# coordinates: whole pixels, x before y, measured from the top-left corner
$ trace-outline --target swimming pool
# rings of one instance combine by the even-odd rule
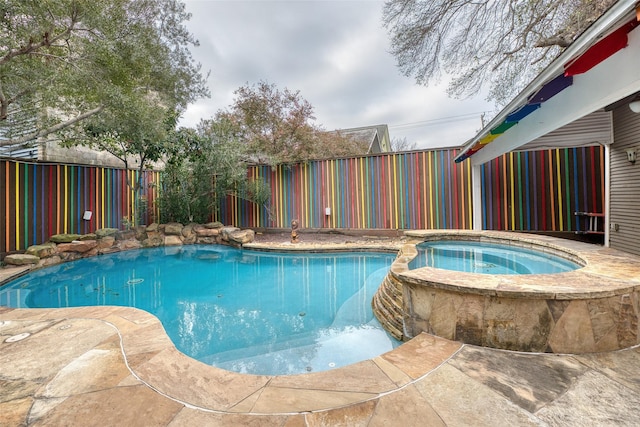
[[[136,306],[157,316],[177,348],[186,354],[205,363],[241,373],[277,375],[322,371],[374,357],[400,344],[384,331],[371,311],[371,299],[395,258],[395,254],[367,252],[359,253],[336,253],[296,254],[241,250],[220,246],[199,246],[141,249],[79,260],[32,272],[0,287],[0,305],[18,308],[49,308],[100,305]]]
[[[428,241],[415,246],[419,255],[409,264],[409,268],[413,269],[427,266],[436,268],[481,274],[551,274],[572,271],[581,267],[581,265],[551,253],[506,244],[459,240]]]

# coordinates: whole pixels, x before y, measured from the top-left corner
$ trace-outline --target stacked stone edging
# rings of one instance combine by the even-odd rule
[[[581,262],[582,268],[571,272],[545,275],[486,275],[458,272],[425,267],[414,270],[407,269],[413,253],[404,247],[373,299],[374,312],[384,327],[395,337],[400,329],[404,341],[425,332],[447,339],[480,346],[520,351],[581,354],[625,349],[640,344],[640,259],[632,255],[594,245],[545,237],[518,235],[522,242],[542,246],[549,251],[564,251],[566,246]],[[502,237],[498,232],[455,232],[425,232],[423,238],[434,240],[441,234],[444,238],[471,237],[478,239]],[[401,300],[396,299],[399,292]]]
[[[394,275],[400,272],[408,270],[408,263],[417,255],[417,251],[414,245],[409,244],[404,246],[400,249],[396,258],[379,289],[374,295],[372,302],[373,313],[387,331],[395,338],[399,340],[405,340],[404,323],[405,312],[403,298],[403,287],[402,282]]]
[[[43,267],[63,262],[99,255],[148,247],[173,246],[196,244],[220,244],[241,247],[245,244],[253,242],[255,235],[253,230],[248,229],[242,230],[236,227],[226,226],[218,222],[204,224],[189,224],[185,225],[178,223],[159,224],[153,223],[147,226],[140,226],[127,230],[121,230],[114,228],[108,228],[98,229],[94,232],[83,235],[66,233],[51,236],[48,242],[28,247],[24,254],[12,254],[5,257],[3,261],[8,266],[32,265],[39,267]]]
[[[387,331],[395,338],[402,341],[404,337],[403,326],[402,289],[401,284],[391,276],[387,275],[377,292],[374,295],[372,302],[373,313]]]

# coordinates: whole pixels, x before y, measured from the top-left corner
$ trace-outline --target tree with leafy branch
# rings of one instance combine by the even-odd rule
[[[183,23],[190,18],[183,3],[178,0],[6,0],[0,7],[0,137],[0,145],[36,144],[44,138],[57,140],[68,146],[82,144],[108,151],[129,166],[132,157],[140,171],[163,156],[171,142],[177,119],[190,102],[209,93],[199,67],[193,60],[188,47],[198,45]],[[139,183],[129,183],[133,190],[139,190]]]
[[[161,197],[161,215],[169,221],[188,222],[206,222],[219,207],[221,201],[230,194],[263,206],[269,201],[270,191],[262,181],[248,178],[247,173],[248,154],[247,145],[240,140],[237,129],[225,114],[219,114],[214,118],[201,121],[196,129],[181,128],[177,133],[179,142],[173,145],[164,170]]]
[[[391,53],[395,56],[399,68],[404,75],[413,76],[418,84],[426,85],[437,80],[444,75],[451,78],[448,89],[450,95],[461,97],[473,95],[488,85],[488,98],[500,104],[506,103],[529,82],[583,31],[613,4],[616,0],[488,0],[478,1],[442,0],[386,0],[383,10],[383,21],[391,40]]]
[[[127,183],[137,196],[141,187],[143,172],[150,163],[161,159],[175,141],[176,120],[189,103],[208,94],[199,65],[193,61],[188,48],[198,44],[183,23],[190,18],[179,0],[44,0],[9,0],[0,5],[0,145],[36,145],[45,139],[56,140],[66,147],[81,144],[107,151],[122,161],[126,168],[136,168],[139,172],[137,181]]]
[[[225,121],[232,128],[239,141],[244,142],[247,146],[247,152],[253,162],[273,165],[285,163],[293,163],[315,159],[366,154],[369,145],[364,142],[356,140],[336,132],[329,132],[314,123],[313,105],[301,96],[300,92],[287,89],[280,90],[274,85],[263,80],[254,85],[246,84],[235,91],[236,98],[228,110],[218,112],[218,118],[224,117]]]

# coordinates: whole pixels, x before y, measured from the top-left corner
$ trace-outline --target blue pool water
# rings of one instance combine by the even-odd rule
[[[416,246],[418,250],[418,256],[409,264],[409,268],[413,269],[426,266],[456,271],[487,274],[548,274],[566,272],[580,268],[580,265],[555,255],[539,251],[513,246],[480,242],[462,241],[435,241],[422,243]]]
[[[177,348],[186,354],[203,362],[236,372],[277,375],[322,371],[373,357],[390,350],[400,344],[385,332],[372,314],[371,300],[396,255],[383,253],[348,253],[292,254],[239,250],[222,246],[184,246],[184,247],[144,249],[84,259],[32,272],[0,287],[0,306],[44,308],[109,305],[138,307],[157,316]]]

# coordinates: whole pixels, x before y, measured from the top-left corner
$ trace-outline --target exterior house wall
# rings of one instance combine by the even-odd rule
[[[637,155],[640,155],[640,114],[633,113],[626,104],[613,111],[614,142],[611,147],[611,174],[610,219],[611,226],[610,239],[610,246],[631,253],[640,255],[640,159],[633,164],[627,160],[627,150],[634,149]]]
[[[38,154],[37,161],[45,162],[97,166],[112,168],[124,168],[124,162],[108,152],[87,147],[82,146],[64,147],[53,141],[47,141],[38,147]],[[149,163],[146,169],[160,170],[164,167],[164,163],[161,161]],[[129,167],[134,169],[138,167],[138,158],[131,155],[128,159]]]
[[[51,141],[47,141],[40,146],[38,160],[45,162],[64,163],[121,168],[123,167],[123,162],[107,152],[94,150],[83,146],[79,146],[67,148],[61,146],[55,142]]]

